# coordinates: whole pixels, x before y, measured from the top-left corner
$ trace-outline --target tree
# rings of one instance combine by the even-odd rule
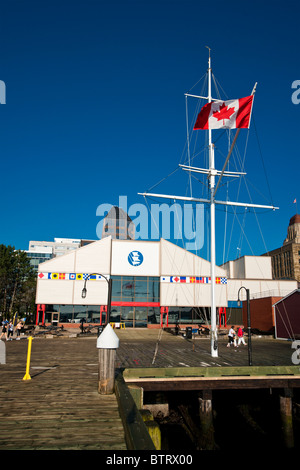
[[[20,250],[15,250],[13,246],[0,245],[0,309],[5,316],[12,317],[14,312],[22,313],[26,311],[28,306],[33,306],[35,297],[35,274],[26,253]]]

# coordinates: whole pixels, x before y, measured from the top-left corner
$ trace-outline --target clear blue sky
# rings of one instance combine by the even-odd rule
[[[104,203],[118,204],[119,194],[128,196],[128,205],[145,202],[137,193],[145,191],[171,172],[181,161],[186,138],[185,106],[184,95],[205,73],[207,68],[207,45],[211,46],[213,73],[230,99],[250,95],[254,82],[258,82],[253,114],[257,134],[251,125],[246,163],[249,181],[253,183],[253,202],[260,203],[270,202],[270,193],[274,204],[280,207],[280,211],[260,213],[258,217],[265,244],[269,250],[280,247],[286,235],[289,220],[296,212],[295,197],[300,208],[299,177],[299,138],[300,106],[292,103],[292,81],[300,79],[299,60],[299,3],[295,1],[221,1],[207,2],[196,0],[111,0],[54,0],[50,2],[11,0],[2,3],[0,25],[0,79],[6,83],[7,104],[0,106],[0,148],[1,164],[0,243],[13,245],[19,249],[28,249],[29,240],[51,240],[55,237],[96,239],[96,228],[100,218],[95,215],[98,205]],[[245,220],[245,231],[252,247],[253,253],[243,238],[241,254],[261,254],[266,250],[254,217],[251,213]],[[168,180],[156,190],[161,193],[185,194],[187,176],[181,173],[182,182]],[[224,211],[217,213],[217,262],[222,262]],[[239,241],[240,230],[238,224],[229,257],[234,258]],[[192,190],[195,196],[203,190],[196,184]]]

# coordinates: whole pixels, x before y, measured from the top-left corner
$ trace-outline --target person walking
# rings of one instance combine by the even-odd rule
[[[13,338],[12,339],[13,335],[13,324],[11,320],[8,325],[7,336],[7,340],[12,340]],[[11,335],[11,339],[10,337]]]
[[[231,347],[231,344],[233,344],[235,348],[236,346],[236,333],[234,329],[234,325],[233,327],[232,325],[228,333],[228,342],[227,347]]]
[[[238,329],[237,333],[238,339],[238,347],[242,342],[245,346],[246,345],[244,337],[244,334],[243,327],[240,326]]]
[[[4,320],[2,323],[2,332],[0,338],[1,341],[3,335],[4,335],[6,340],[7,340],[7,324],[8,324],[7,320]]]

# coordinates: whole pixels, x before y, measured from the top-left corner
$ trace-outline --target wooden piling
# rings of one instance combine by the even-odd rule
[[[212,450],[215,448],[214,431],[213,419],[212,396],[212,390],[204,390],[199,393],[198,399],[199,403],[199,412],[201,435],[201,448],[207,450]]]
[[[284,444],[286,448],[293,448],[294,446],[293,420],[292,413],[292,389],[284,389],[283,393],[280,396],[280,411],[281,419],[282,433]]]
[[[98,336],[97,343],[97,347],[99,350],[99,358],[98,381],[98,392],[103,395],[114,394],[115,374],[116,350],[119,346],[119,340],[117,336],[109,324],[108,323],[102,333]]]

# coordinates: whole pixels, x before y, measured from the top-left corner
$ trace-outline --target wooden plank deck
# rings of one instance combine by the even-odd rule
[[[49,338],[33,338],[30,371],[31,380],[22,381],[25,374],[28,343],[26,339],[6,342],[6,365],[0,365],[0,450],[26,449],[35,450],[126,450],[124,431],[115,395],[105,396],[98,394],[98,351],[96,347],[96,336],[83,335],[76,338],[66,336]],[[121,368],[167,368],[218,367],[247,366],[248,362],[247,346],[236,349],[226,348],[227,338],[219,338],[219,358],[210,358],[210,338],[198,338],[187,340],[159,330],[115,330],[120,339],[120,346],[117,352],[116,367]],[[290,342],[253,337],[253,366],[292,366],[291,356],[294,351]]]
[[[114,450],[126,450],[123,427],[119,414],[117,401],[115,395],[106,396],[98,394],[98,355],[95,338],[65,338],[48,339],[44,338],[33,339],[30,372],[31,380],[23,381],[25,375],[28,341],[25,339],[7,342],[7,354],[6,365],[0,365],[0,450]]]
[[[205,367],[248,366],[248,346],[241,345],[239,348],[227,348],[227,336],[220,336],[219,341],[219,355],[216,359],[211,357],[209,337],[199,337],[197,334],[193,340],[187,340],[182,337],[173,335],[167,332],[159,330],[133,329],[115,330],[120,340],[120,346],[117,352],[117,367],[125,368],[146,367]],[[295,349],[292,349],[292,343],[288,341],[276,340],[271,337],[264,337],[252,336],[252,360],[253,366],[292,366],[292,355]]]

